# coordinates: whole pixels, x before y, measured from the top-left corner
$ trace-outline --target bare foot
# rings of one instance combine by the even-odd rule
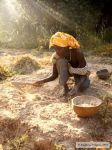
[[[73,88],[68,94],[70,96],[76,96],[78,91],[77,92],[77,88]]]
[[[60,95],[60,97],[67,96],[67,95],[69,91],[69,89],[67,85],[65,86],[64,87]]]

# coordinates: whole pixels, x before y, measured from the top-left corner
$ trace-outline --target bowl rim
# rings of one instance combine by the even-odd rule
[[[82,96],[77,96],[72,99],[72,105],[76,107],[83,108],[89,108],[87,109],[91,108],[95,108],[100,106],[103,102],[102,100],[94,96],[84,95],[80,95]],[[82,106],[79,104],[75,104],[75,102],[74,101],[79,99],[77,98],[83,98],[81,97],[86,97],[93,98],[97,100],[99,100],[99,104],[94,106],[94,105],[89,107],[83,106]]]

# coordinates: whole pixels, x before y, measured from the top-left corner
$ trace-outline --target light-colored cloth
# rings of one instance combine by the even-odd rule
[[[80,46],[78,42],[72,35],[66,33],[60,32],[55,33],[52,37],[51,37],[49,45],[49,48],[52,48],[50,47],[57,45],[55,46],[65,47],[69,47],[70,49],[79,48],[80,48]]]
[[[83,75],[90,75],[90,71],[88,66],[86,65],[85,67],[81,68],[73,68],[69,63],[69,70],[70,74],[74,74]]]
[[[81,68],[74,68],[70,65],[72,64],[67,65],[69,66],[69,73],[72,74],[85,75],[90,75],[90,71],[88,66],[86,65],[85,67]],[[51,56],[51,61],[54,65],[59,58],[61,58],[55,53],[57,52],[53,53],[52,58]]]

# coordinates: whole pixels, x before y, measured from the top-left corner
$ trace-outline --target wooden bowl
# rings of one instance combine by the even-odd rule
[[[72,99],[72,104],[74,111],[78,116],[83,117],[88,117],[93,116],[97,113],[99,108],[102,103],[102,100],[97,98],[93,96],[88,96],[82,95],[84,96],[78,96]]]

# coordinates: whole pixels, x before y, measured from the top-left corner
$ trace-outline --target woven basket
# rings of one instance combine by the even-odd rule
[[[95,97],[91,96],[87,96],[83,95],[84,96],[78,96],[72,99],[72,105],[75,112],[78,116],[83,117],[88,117],[93,116],[97,113],[99,108],[102,103],[102,100],[99,99]]]

